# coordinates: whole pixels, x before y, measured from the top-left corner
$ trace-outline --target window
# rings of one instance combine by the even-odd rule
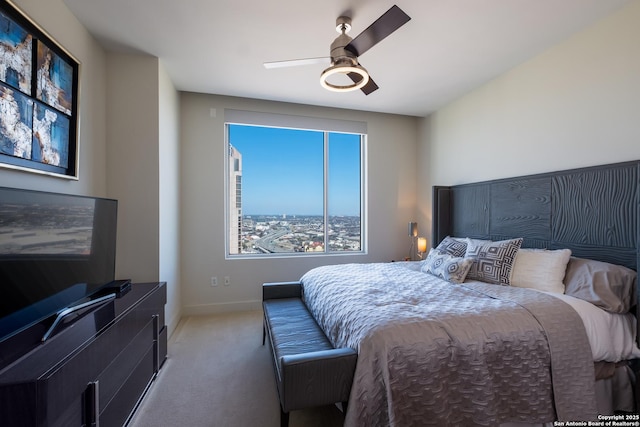
[[[364,191],[364,169],[365,133],[259,125],[248,123],[233,123],[227,120],[226,127],[227,147],[226,200],[227,218],[227,254],[231,257],[355,253],[364,252]]]

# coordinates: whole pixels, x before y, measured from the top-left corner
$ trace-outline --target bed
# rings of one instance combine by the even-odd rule
[[[305,304],[334,347],[351,347],[359,353],[345,422],[345,426],[488,425],[597,420],[599,415],[634,410],[632,369],[629,361],[640,357],[637,341],[637,318],[632,314],[638,298],[637,283],[639,200],[639,161],[449,187],[434,187],[432,251],[424,262],[333,265],[312,269],[302,277]]]

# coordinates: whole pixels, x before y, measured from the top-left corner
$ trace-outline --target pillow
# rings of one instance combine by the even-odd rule
[[[463,240],[458,239],[447,236],[441,241],[439,245],[435,248],[438,252],[451,255],[454,257],[462,257],[466,254],[467,243]]]
[[[442,253],[435,249],[431,249],[427,257],[422,266],[421,270],[432,275],[453,283],[462,283],[467,275],[472,263],[472,260],[459,257],[455,257],[446,253]]]
[[[458,238],[454,237],[453,239],[464,242],[466,243],[471,242],[477,245],[482,244],[488,243],[492,243],[494,241],[487,239],[480,239],[465,237],[467,238]]]
[[[511,272],[518,250],[522,244],[523,238],[504,240],[503,241],[482,243],[467,238],[467,247],[465,258],[470,258],[474,260],[467,276],[468,279],[483,281],[483,282],[508,286],[510,283]]]
[[[589,302],[609,312],[616,313],[627,313],[635,303],[635,293],[637,278],[636,272],[628,268],[622,266],[599,261],[571,257],[568,264],[564,281],[566,294]]]
[[[563,280],[569,260],[571,256],[571,250],[567,249],[554,250],[538,249],[521,249],[517,253],[510,282],[511,286],[529,288],[548,292],[561,293],[565,293],[565,286]]]

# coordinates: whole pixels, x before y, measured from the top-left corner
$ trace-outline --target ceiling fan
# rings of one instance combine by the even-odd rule
[[[329,90],[340,92],[352,91],[360,89],[366,96],[378,89],[378,85],[370,77],[366,69],[359,64],[358,57],[367,51],[399,28],[411,19],[407,14],[398,7],[394,5],[367,28],[353,39],[347,35],[351,28],[351,17],[341,16],[336,19],[336,31],[340,34],[331,44],[329,57],[310,58],[270,62],[264,62],[265,69],[324,63],[330,63],[329,67],[322,72],[320,80],[321,85]],[[344,82],[336,80],[336,76],[348,77]]]

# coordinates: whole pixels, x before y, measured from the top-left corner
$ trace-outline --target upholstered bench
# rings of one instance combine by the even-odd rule
[[[273,358],[276,384],[281,408],[281,427],[288,427],[289,411],[336,403],[342,403],[345,411],[353,378],[357,357],[357,353],[351,348],[334,348],[307,309],[302,299],[302,285],[298,282],[263,283],[263,308],[264,312],[263,333],[263,346],[268,336]]]

